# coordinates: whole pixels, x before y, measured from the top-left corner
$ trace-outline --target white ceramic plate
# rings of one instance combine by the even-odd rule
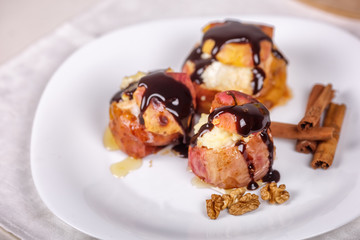
[[[222,239],[226,238],[257,239],[300,239],[320,234],[336,228],[360,216],[358,201],[360,194],[360,145],[358,140],[359,126],[359,94],[360,90],[358,56],[360,56],[360,43],[356,38],[334,27],[311,21],[290,18],[263,16],[248,16],[237,19],[268,23],[275,26],[275,42],[290,61],[288,79],[294,97],[286,106],[275,109],[271,116],[273,120],[297,123],[303,114],[307,97],[312,85],[317,82],[330,83],[337,89],[335,101],[348,106],[340,141],[333,166],[327,170],[314,170],[308,166],[312,156],[294,152],[294,141],[274,139],[278,154],[273,167],[281,172],[281,182],[286,184],[292,198],[281,206],[273,206],[263,202],[256,211],[237,217],[228,214],[224,211],[216,221],[207,219],[204,201],[215,191],[208,189],[199,189],[191,185],[192,173],[187,171],[187,160],[175,157],[170,154],[148,156],[140,169],[121,179],[114,178],[109,171],[109,165],[125,158],[124,153],[105,151],[101,139],[108,121],[109,100],[118,89],[122,77],[137,72],[169,67],[180,70],[183,61],[201,34],[200,30],[208,21],[225,19],[223,17],[168,20],[151,22],[120,29],[85,46],[69,58],[57,71],[49,83],[41,99],[34,122],[31,149],[31,163],[34,182],[41,197],[50,210],[67,223],[84,232],[103,239]]]

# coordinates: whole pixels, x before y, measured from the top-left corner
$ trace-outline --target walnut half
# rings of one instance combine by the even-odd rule
[[[276,186],[278,185],[274,182],[273,182],[266,184],[260,191],[261,198],[264,200],[268,200],[270,202],[269,203],[273,204],[278,203],[276,204],[281,204],[285,202],[290,198],[290,193],[285,190],[286,188],[287,187],[283,184],[279,185],[279,187]]]
[[[211,197],[211,199],[207,199],[206,201],[207,215],[208,215],[210,219],[216,219],[219,215],[220,211],[221,211],[224,204],[224,202],[221,196],[216,194],[212,194]]]
[[[211,219],[216,219],[219,215],[220,211],[228,208],[230,214],[235,215],[241,215],[247,212],[253,211],[259,207],[260,203],[259,198],[256,194],[252,194],[248,193],[244,195],[246,190],[243,188],[239,188],[230,192],[230,194],[225,194],[221,196],[216,194],[212,194],[210,199],[206,200],[206,204],[207,214]]]
[[[237,202],[232,204],[229,208],[229,213],[233,215],[241,215],[248,212],[252,211],[258,208],[260,204],[259,199],[259,198],[256,194],[252,194],[248,193],[239,198]]]

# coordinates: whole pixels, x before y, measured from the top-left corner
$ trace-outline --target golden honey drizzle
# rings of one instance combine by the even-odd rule
[[[141,167],[143,162],[142,159],[137,159],[132,157],[128,157],[123,160],[123,161],[115,163],[110,166],[110,170],[113,176],[120,178],[126,176],[129,172],[137,169]]]
[[[107,127],[104,133],[103,138],[103,144],[106,149],[111,151],[118,150],[119,150],[119,148],[115,141],[115,140],[111,132],[109,127]]]
[[[225,194],[229,194],[233,189],[225,189],[217,187],[214,186],[205,182],[198,177],[196,176],[191,179],[191,184],[197,188],[206,188],[211,189],[220,193]]]

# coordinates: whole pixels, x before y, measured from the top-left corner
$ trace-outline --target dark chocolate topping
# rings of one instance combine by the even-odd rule
[[[259,103],[248,103],[241,105],[227,106],[216,108],[209,116],[209,120],[211,123],[213,119],[224,113],[229,113],[235,115],[235,121],[238,134],[243,135],[241,136],[246,137],[251,134],[262,131],[264,129],[269,127],[270,123],[269,111],[263,104]]]
[[[235,115],[235,122],[237,130],[237,133],[245,137],[257,132],[261,132],[263,129],[267,129],[270,125],[270,121],[269,112],[267,108],[263,104],[259,103],[248,103],[241,105],[225,106],[217,108],[209,114],[208,118],[208,122],[201,127],[198,132],[192,139],[192,144],[196,144],[197,138],[202,136],[205,132],[210,131],[214,126],[212,123],[213,119],[224,113],[229,113]]]
[[[188,158],[188,151],[190,139],[191,138],[187,136],[186,142],[185,143],[179,139],[179,143],[172,147],[172,151],[179,157],[184,158]]]
[[[265,73],[261,68],[257,67],[260,63],[260,44],[262,40],[269,41],[272,45],[272,52],[276,58],[284,59],[287,64],[286,58],[273,46],[271,37],[264,33],[260,27],[252,24],[245,24],[235,21],[226,21],[215,26],[206,31],[202,39],[201,45],[197,47],[190,53],[185,62],[189,60],[195,64],[195,69],[191,76],[191,80],[200,85],[203,81],[201,75],[205,70],[216,58],[217,54],[226,43],[246,43],[250,44],[252,51],[252,56],[255,67],[253,70],[253,79],[252,83],[253,89],[253,96],[263,88],[263,82],[266,77]],[[211,58],[205,59],[201,59],[202,51],[202,46],[207,39],[211,39],[214,41],[215,45],[212,50],[211,54]]]
[[[200,127],[199,131],[191,138],[190,144],[193,146],[195,146],[197,143],[197,139],[207,132],[211,131],[213,128],[214,126],[210,121]]]
[[[267,145],[269,154],[269,159],[270,163],[269,164],[269,168],[268,173],[264,176],[262,180],[265,182],[271,182],[273,181],[278,182],[280,179],[280,173],[272,168],[274,158],[273,160],[273,156],[274,148],[273,142],[270,138],[267,131],[263,131],[260,135],[264,143]]]
[[[204,81],[203,80],[201,76],[203,72],[204,72],[208,65],[209,66],[213,61],[214,63],[214,59],[210,59],[212,58],[208,59],[200,59],[194,62],[195,66],[195,70],[194,71],[191,75],[190,77],[192,81],[198,84],[200,84]]]
[[[182,83],[177,81],[166,73],[162,71],[160,72],[154,72],[147,75],[141,78],[138,85],[140,87],[145,87],[145,91],[141,100],[139,120],[143,124],[143,115],[150,103],[154,101],[154,104],[161,102],[165,107],[173,116],[177,122],[178,122],[184,133],[183,141],[186,142],[186,136],[189,131],[190,124],[194,111],[192,96],[189,89]]]
[[[253,91],[253,95],[257,94],[262,89],[266,74],[265,73],[261,68],[257,67],[256,67],[252,69],[253,77],[252,83]]]
[[[246,146],[247,146],[246,142],[240,140],[236,145],[243,156],[247,164],[248,168],[249,175],[251,180],[248,184],[247,187],[248,190],[254,190],[258,188],[259,187],[258,185],[254,179],[255,168],[253,164],[253,159],[248,153],[246,150]]]
[[[113,101],[118,102],[122,100],[122,98],[123,94],[127,95],[131,100],[133,98],[133,94],[135,90],[136,90],[138,85],[138,81],[137,81],[128,85],[126,88],[119,91],[112,97],[110,103],[115,102]]]
[[[194,48],[187,58],[187,60],[193,60],[191,61],[199,60],[201,59],[202,51],[202,46],[197,46],[199,47]]]
[[[284,60],[287,65],[288,63],[287,57],[286,59],[285,57],[278,49],[272,48],[272,52],[275,57],[279,59],[283,59]]]
[[[226,21],[225,23],[213,27],[206,31],[203,37],[202,42],[204,43],[206,40],[211,39],[215,41],[215,45],[211,53],[214,59],[217,53],[219,52],[224,44],[231,43],[249,43],[251,46],[254,64],[256,66],[260,64],[260,43],[263,39],[272,43],[272,39],[261,30],[258,26],[250,24],[245,24],[235,21]]]

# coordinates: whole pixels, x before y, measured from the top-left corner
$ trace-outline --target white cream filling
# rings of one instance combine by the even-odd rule
[[[229,132],[221,128],[215,126],[212,130],[205,133],[200,137],[198,137],[197,142],[197,146],[202,147],[206,147],[210,149],[222,148],[227,147],[233,147],[240,140],[242,140],[248,143],[249,137],[245,138],[242,136],[238,134]],[[206,124],[208,120],[208,114],[202,114],[200,118],[198,123],[194,126],[194,130],[195,134],[198,132],[202,125]]]
[[[207,88],[211,89],[215,89],[221,91],[225,91],[230,89],[235,90],[241,91],[248,94],[252,94],[253,90],[251,84],[253,77],[252,68],[248,67],[238,67],[224,64],[215,60],[213,63],[206,67],[205,71],[201,75],[204,84]]]

